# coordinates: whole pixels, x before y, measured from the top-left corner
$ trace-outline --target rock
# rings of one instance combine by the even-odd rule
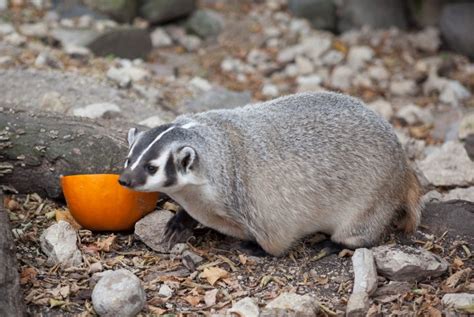
[[[328,36],[317,34],[319,35],[308,36],[303,39],[301,43],[296,45],[285,48],[279,51],[277,58],[278,63],[287,63],[293,61],[298,56],[302,55],[307,57],[315,63],[319,63],[320,57],[331,47],[332,41]]]
[[[464,55],[474,58],[474,34],[470,31],[474,29],[474,19],[471,18],[474,16],[474,3],[470,2],[466,2],[464,3],[448,3],[443,8],[440,19],[440,29],[444,39],[452,49]]]
[[[204,261],[203,257],[202,257],[195,253],[191,251],[187,250],[185,250],[182,254],[182,259],[187,258],[191,259],[194,264],[197,265]]]
[[[429,27],[417,33],[410,34],[408,37],[409,42],[416,48],[423,51],[430,53],[436,53],[441,44],[439,30],[433,27]]]
[[[472,224],[474,221],[474,203],[466,201],[451,201],[436,203],[427,203],[424,209],[421,224],[428,228],[430,232],[438,236],[444,235],[447,231],[449,236],[453,237],[460,236],[470,244],[474,243],[474,237],[472,234]]]
[[[48,29],[47,25],[43,22],[37,22],[39,23],[24,24],[20,25],[19,28],[20,33],[25,36],[32,37],[43,38],[47,37],[48,33]]]
[[[84,2],[90,7],[97,11],[114,19],[119,22],[131,23],[137,14],[137,0],[112,0],[114,1],[106,0],[85,0]]]
[[[168,252],[172,246],[171,246],[166,243],[161,243],[166,229],[167,222],[175,215],[173,213],[165,210],[158,210],[160,211],[155,211],[147,215],[135,224],[135,236],[143,242],[149,247],[155,251],[162,253]]]
[[[213,88],[209,81],[201,77],[194,77],[189,83],[194,87],[200,90],[201,91],[208,91]]]
[[[160,287],[159,292],[158,291],[159,296],[166,297],[171,297],[173,294],[173,290],[167,285],[163,283]]]
[[[454,200],[462,200],[469,201],[474,203],[474,187],[471,187],[467,188],[459,188],[453,189],[448,192],[443,196],[443,200],[445,201]]]
[[[369,307],[369,296],[377,289],[377,272],[373,255],[369,249],[364,248],[356,249],[352,257],[353,268],[354,270],[354,283],[353,290],[348,302],[346,310],[346,316],[354,316],[365,315]]]
[[[280,93],[278,87],[275,85],[268,83],[264,85],[262,89],[262,94],[266,97],[277,97],[279,94]]]
[[[0,35],[7,35],[11,33],[15,32],[15,29],[12,24],[8,23],[1,23],[0,21]]]
[[[270,60],[270,56],[264,51],[259,49],[251,49],[249,53],[247,54],[246,59],[247,63],[248,63],[254,66],[257,66],[261,64],[266,63]]]
[[[469,98],[471,95],[470,91],[463,86],[462,84],[455,80],[448,80],[439,97],[440,100],[445,103],[450,104],[454,106],[458,106],[459,101]]]
[[[441,147],[434,150],[423,160],[418,162],[418,166],[429,182],[431,184],[435,186],[467,186],[474,185],[474,162],[470,160],[462,144],[452,141],[448,141],[441,146]]]
[[[336,7],[334,1],[330,0],[288,0],[288,8],[291,13],[296,16],[308,19],[312,25],[316,29],[322,29],[334,31],[336,28]]]
[[[59,264],[64,267],[77,266],[82,263],[82,256],[77,246],[77,237],[76,232],[72,226],[67,222],[63,221],[59,221],[48,228],[43,232],[40,238],[41,249],[48,257],[48,262],[52,265]]]
[[[171,38],[164,29],[160,28],[156,28],[150,35],[152,44],[153,47],[157,48],[166,47],[172,45],[173,42]]]
[[[133,82],[141,81],[149,76],[149,73],[145,70],[134,66],[128,62],[123,63],[120,68],[116,67],[112,67],[108,70],[107,75],[108,78],[114,81],[121,87],[127,87]]]
[[[352,79],[354,75],[353,69],[347,66],[342,65],[340,66],[336,66],[333,71],[331,76],[330,83],[333,87],[341,89],[348,89],[351,85]]]
[[[366,46],[352,46],[349,51],[347,57],[347,64],[352,68],[355,70],[359,70],[364,66],[366,62],[370,61],[373,58],[374,54],[373,50],[370,47]]]
[[[411,1],[407,2],[408,6],[410,10],[410,16],[413,17],[417,25],[421,27],[436,26],[438,25],[443,5],[444,6],[447,1],[445,0],[430,0],[428,1],[423,1],[415,2]]]
[[[380,6],[377,0],[362,0],[356,1],[344,0],[339,8],[340,9],[340,13],[338,25],[338,30],[342,32],[355,28],[360,28],[365,25],[369,26],[375,29],[386,29],[392,27],[396,27],[400,29],[406,29],[408,25],[406,14],[405,15],[406,9],[404,2],[396,0],[390,0],[384,1],[384,5]]]
[[[136,59],[138,58],[145,59],[152,48],[150,36],[146,30],[138,28],[124,26],[112,29],[108,29],[103,31],[98,31],[94,29],[83,29],[57,28],[51,31],[52,35],[56,40],[60,41],[63,47],[75,46],[76,47],[85,47],[98,56],[113,56],[130,59]]]
[[[229,109],[248,104],[251,100],[250,92],[236,92],[228,90],[222,87],[216,87],[205,92],[199,96],[197,98],[186,103],[182,107],[182,112],[199,112],[208,110],[225,108]]]
[[[402,96],[413,95],[417,93],[417,86],[414,80],[405,79],[405,80],[392,81],[390,85],[390,92],[395,95],[398,96]]]
[[[383,99],[379,99],[367,104],[368,107],[376,112],[386,119],[386,120],[390,120],[393,115],[393,111],[392,107],[390,103]]]
[[[448,263],[443,259],[437,255],[423,249],[417,249],[412,247],[401,245],[396,246],[380,246],[372,249],[375,259],[378,273],[392,280],[399,281],[418,281],[430,277],[435,277],[444,273],[448,267]]]
[[[425,203],[438,202],[443,200],[443,195],[437,191],[436,190],[432,190],[422,196],[422,201]]]
[[[177,243],[171,248],[170,253],[174,255],[182,255],[183,252],[189,249],[189,246],[185,243]]]
[[[341,63],[344,58],[345,57],[343,53],[337,50],[331,50],[326,53],[326,54],[322,56],[321,60],[324,65],[329,66],[337,65],[337,64]]]
[[[311,75],[309,76],[301,76],[297,77],[296,81],[298,85],[298,89],[297,87],[298,92],[309,91],[319,91],[324,89],[319,85],[322,83],[322,79],[320,76],[316,75]]]
[[[46,92],[41,98],[40,104],[39,108],[42,110],[51,111],[60,113],[64,113],[68,110],[63,101],[62,98],[61,94],[55,91],[49,91],[51,92]]]
[[[63,48],[65,53],[74,58],[81,58],[88,57],[91,55],[91,51],[88,48],[74,45],[68,45]]]
[[[96,273],[103,271],[103,267],[101,262],[99,261],[97,262],[96,262],[90,265],[90,267],[89,272],[93,274]]]
[[[25,36],[21,35],[16,32],[12,32],[4,37],[4,40],[5,42],[14,46],[21,46],[25,44],[27,40],[27,39]]]
[[[140,15],[150,22],[153,23],[162,23],[171,21],[179,18],[186,17],[194,11],[195,7],[195,0],[143,0],[140,5],[139,10]]]
[[[370,305],[368,294],[364,292],[360,292],[356,293],[352,293],[350,297],[347,304],[346,311],[346,317],[365,316],[369,308],[369,303]]]
[[[440,77],[434,72],[432,71],[423,86],[423,91],[425,95],[428,95],[434,91],[439,93],[439,97],[442,102],[455,106],[458,106],[460,101],[470,97],[471,95],[470,91],[463,86],[462,84],[455,80],[452,80]]]
[[[365,292],[369,295],[373,294],[377,287],[377,272],[375,264],[374,257],[372,253],[369,249],[364,248],[356,249],[352,257],[352,261],[354,272],[354,282],[353,293]]]
[[[313,64],[308,58],[301,56],[296,56],[295,61],[295,62],[297,69],[297,73],[303,75],[314,73],[314,68]]]
[[[385,81],[389,79],[390,75],[386,68],[383,66],[375,65],[373,65],[369,67],[368,70],[369,77],[377,81]]]
[[[123,27],[107,31],[91,42],[87,46],[96,56],[105,56],[112,55],[123,58],[130,59],[136,59],[138,58],[145,59],[152,48],[151,38],[147,31],[148,30],[131,27]]]
[[[253,317],[261,317],[259,308],[255,299],[248,297],[246,297],[233,304],[232,308],[228,309],[228,314],[237,314],[238,316]]]
[[[52,2],[52,6],[55,12],[62,18],[71,18],[85,16],[87,15],[97,19],[105,18],[105,16],[100,14],[94,10],[84,5],[81,0],[54,0],[50,2]]]
[[[61,69],[64,67],[61,61],[49,53],[45,51],[42,51],[37,57],[34,64],[37,67],[50,66],[48,67],[54,68]]]
[[[191,32],[203,38],[214,36],[217,36],[223,28],[224,20],[222,16],[218,13],[214,11],[210,10],[196,10],[191,16],[187,22],[187,29]]]
[[[445,294],[442,298],[441,303],[447,308],[454,308],[456,311],[464,313],[474,313],[474,294],[464,293],[454,293],[452,294]]]
[[[146,301],[146,294],[139,278],[129,271],[125,269],[121,269],[114,271],[106,271],[95,286],[92,293],[92,301],[95,311],[102,316],[109,316],[132,317],[137,315],[145,305]]]
[[[125,94],[109,81],[87,76],[81,75],[76,72],[65,72],[53,70],[11,68],[9,69],[0,69],[0,95],[2,99],[15,104],[21,104],[27,111],[41,109],[71,114],[74,108],[82,107],[87,105],[106,101],[120,106],[122,112],[127,114],[127,119],[131,122],[139,122],[152,115],[157,115],[167,122],[175,118],[157,104],[153,104],[134,94]],[[34,89],[25,89],[25,87],[34,87]]]
[[[158,126],[162,125],[166,123],[160,116],[152,116],[148,118],[139,122],[139,125],[142,125],[150,128],[154,128]]]
[[[374,292],[373,296],[376,297],[395,295],[401,295],[408,292],[412,289],[412,287],[411,283],[407,282],[390,281],[389,283],[380,287]]]
[[[459,126],[459,130],[458,135],[460,139],[464,139],[468,137],[468,135],[473,134],[474,134],[474,111],[463,116]]]
[[[471,160],[472,161],[474,161],[474,133],[468,135],[465,140],[464,147],[466,151],[467,154]]]
[[[427,109],[422,108],[413,104],[408,105],[404,106],[397,112],[397,117],[405,121],[408,125],[412,125],[420,123],[425,124],[432,124],[434,120],[431,112]]]
[[[112,114],[121,112],[121,110],[116,104],[110,103],[97,103],[95,104],[88,105],[86,106],[81,108],[77,108],[73,110],[73,114],[76,116],[85,117],[93,119],[102,118],[107,114]]]
[[[261,314],[260,317],[281,316],[288,316],[309,317],[316,316],[319,311],[319,305],[316,300],[312,297],[308,295],[300,295],[292,293],[283,293],[266,305]]]

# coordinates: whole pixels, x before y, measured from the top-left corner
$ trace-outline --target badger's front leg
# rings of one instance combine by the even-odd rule
[[[170,246],[181,242],[185,242],[186,237],[191,236],[193,229],[197,226],[198,222],[189,215],[183,208],[179,208],[175,215],[168,221],[163,239],[163,241],[169,244]]]

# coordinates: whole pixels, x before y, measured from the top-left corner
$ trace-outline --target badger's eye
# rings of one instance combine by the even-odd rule
[[[150,164],[149,164],[145,165],[145,167],[146,171],[150,173],[151,174],[155,174],[157,171],[158,169],[159,168]]]

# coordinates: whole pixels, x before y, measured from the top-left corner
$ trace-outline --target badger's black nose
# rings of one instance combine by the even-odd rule
[[[126,174],[122,174],[119,178],[118,183],[119,181],[119,184],[126,187],[130,187],[131,183],[131,178]]]

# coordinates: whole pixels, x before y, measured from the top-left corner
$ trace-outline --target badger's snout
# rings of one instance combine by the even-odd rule
[[[132,180],[132,178],[130,174],[128,173],[122,173],[120,176],[118,181],[120,185],[124,186],[125,187],[133,187]]]

